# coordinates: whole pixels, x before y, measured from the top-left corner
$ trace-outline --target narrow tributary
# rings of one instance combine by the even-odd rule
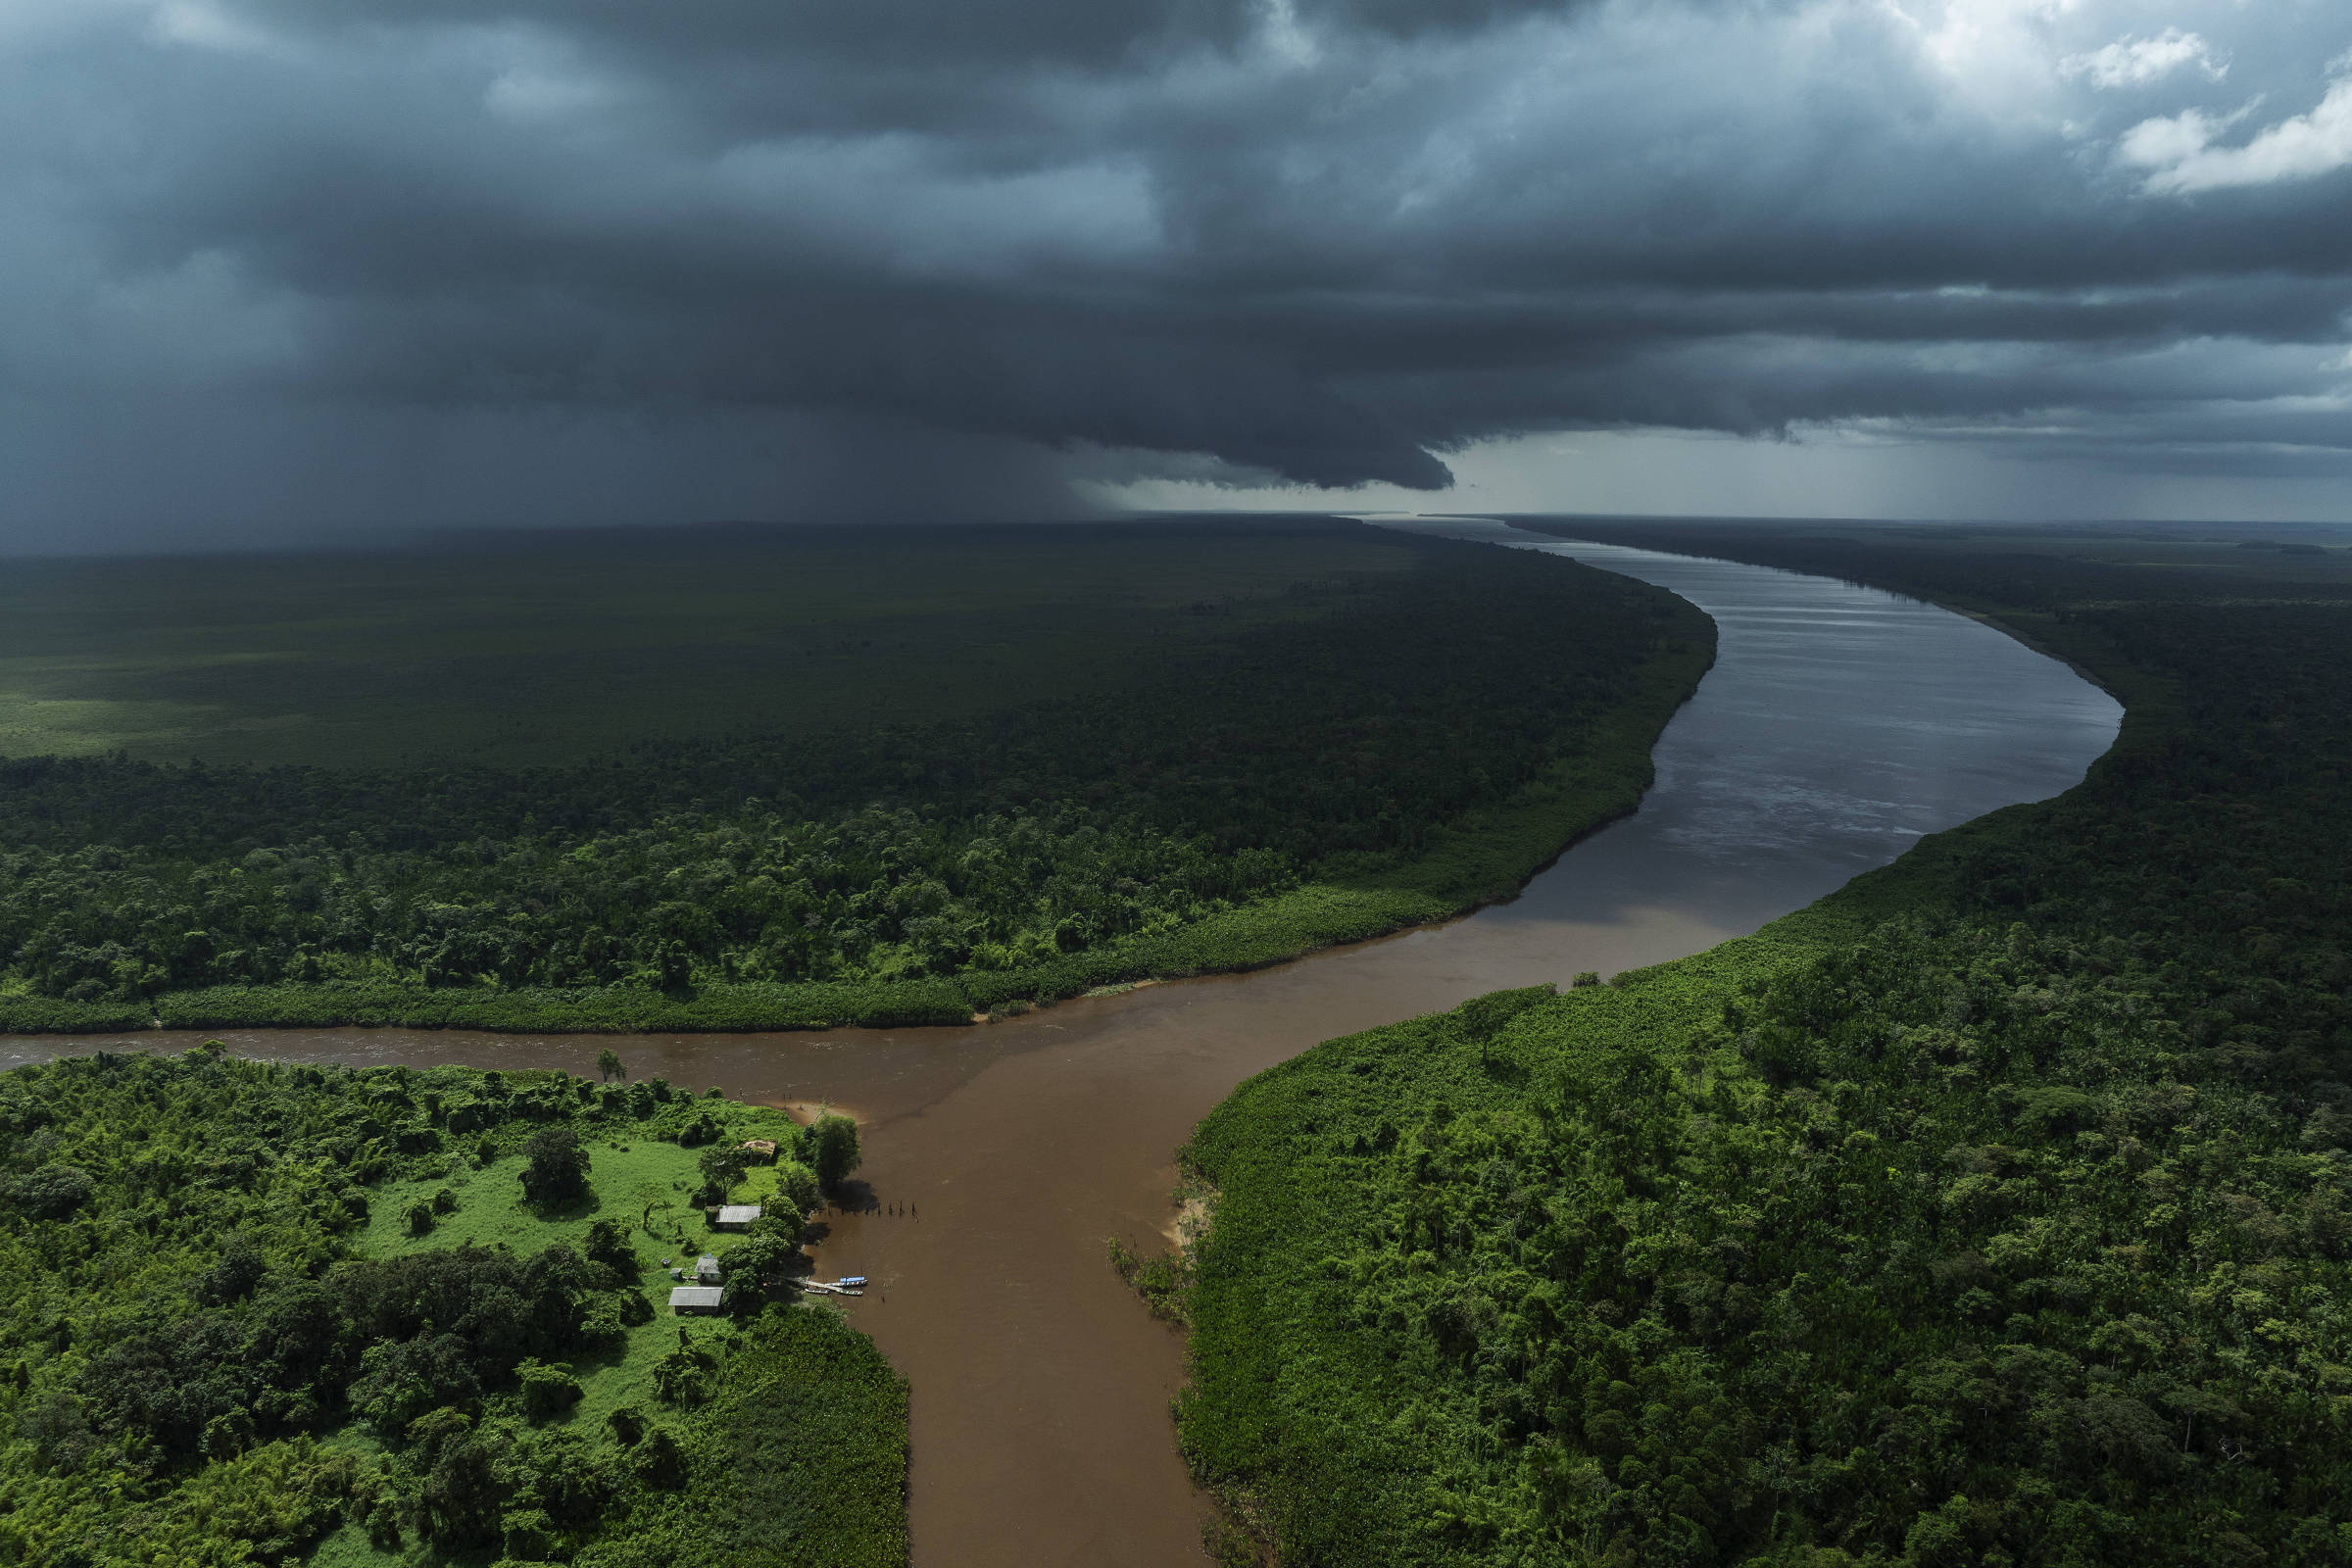
[[[772,1103],[834,1102],[864,1122],[863,1209],[825,1217],[819,1269],[873,1276],[875,1289],[843,1306],[911,1380],[913,1560],[923,1568],[1199,1564],[1201,1511],[1172,1444],[1167,1405],[1182,1380],[1182,1339],[1147,1316],[1106,1265],[1106,1237],[1154,1245],[1172,1217],[1173,1151],[1236,1083],[1327,1038],[1452,1004],[1479,993],[1660,962],[1744,933],[1892,858],[1923,834],[2070,787],[2116,735],[2118,706],[2064,666],[1973,620],[1881,592],[1767,569],[1491,530],[1495,542],[1558,553],[1667,587],[1714,616],[1721,636],[1716,666],[1656,746],[1657,782],[1638,813],[1585,840],[1511,901],[1454,922],[1252,973],[1152,986],[986,1027],[819,1034],[540,1038],[383,1030],[235,1032],[220,1035],[239,1053],[281,1059],[560,1067],[588,1074],[601,1048],[618,1049],[632,1072]],[[180,1050],[199,1037],[147,1034],[117,1040],[0,1040],[0,1065],[101,1047]]]

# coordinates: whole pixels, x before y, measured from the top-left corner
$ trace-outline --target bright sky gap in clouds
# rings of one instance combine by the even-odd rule
[[[2316,0],[13,0],[0,26],[0,551],[276,542],[447,523],[1062,515],[1118,503],[2009,516],[2352,517],[2352,11]]]

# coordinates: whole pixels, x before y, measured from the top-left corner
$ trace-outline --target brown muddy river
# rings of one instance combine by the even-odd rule
[[[819,1270],[872,1275],[877,1288],[843,1305],[911,1381],[913,1560],[924,1568],[1199,1565],[1202,1507],[1174,1449],[1166,1405],[1182,1380],[1182,1339],[1148,1316],[1106,1265],[1105,1237],[1153,1244],[1172,1218],[1173,1150],[1239,1081],[1332,1036],[1447,1006],[1483,992],[1658,962],[1746,932],[1894,858],[1921,834],[2070,787],[2115,737],[2118,706],[2066,668],[1965,617],[1875,591],[1767,569],[1534,538],[1494,526],[1496,542],[1548,550],[1666,586],[1711,613],[1720,627],[1719,662],[1657,745],[1657,783],[1638,813],[1585,840],[1509,903],[1451,923],[1250,974],[1174,983],[1072,1003],[998,1026],[891,1032],[665,1037],[524,1037],[365,1030],[222,1034],[238,1052],[283,1059],[560,1067],[587,1075],[600,1048],[616,1048],[633,1073],[776,1104],[830,1101],[864,1124],[863,1210],[827,1215]],[[106,1046],[178,1050],[201,1037],[148,1034],[117,1040],[0,1039],[0,1066]]]

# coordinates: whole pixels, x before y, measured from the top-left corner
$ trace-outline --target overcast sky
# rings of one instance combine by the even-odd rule
[[[1533,4],[1485,0],[0,0],[0,549],[322,538],[421,523],[1055,514],[1123,501],[2025,516],[2352,517],[2352,8],[2336,0],[1848,0]]]

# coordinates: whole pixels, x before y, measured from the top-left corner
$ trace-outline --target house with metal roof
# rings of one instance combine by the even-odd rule
[[[718,1286],[684,1285],[673,1288],[668,1301],[674,1315],[708,1315],[721,1312],[724,1296],[724,1290]]]

